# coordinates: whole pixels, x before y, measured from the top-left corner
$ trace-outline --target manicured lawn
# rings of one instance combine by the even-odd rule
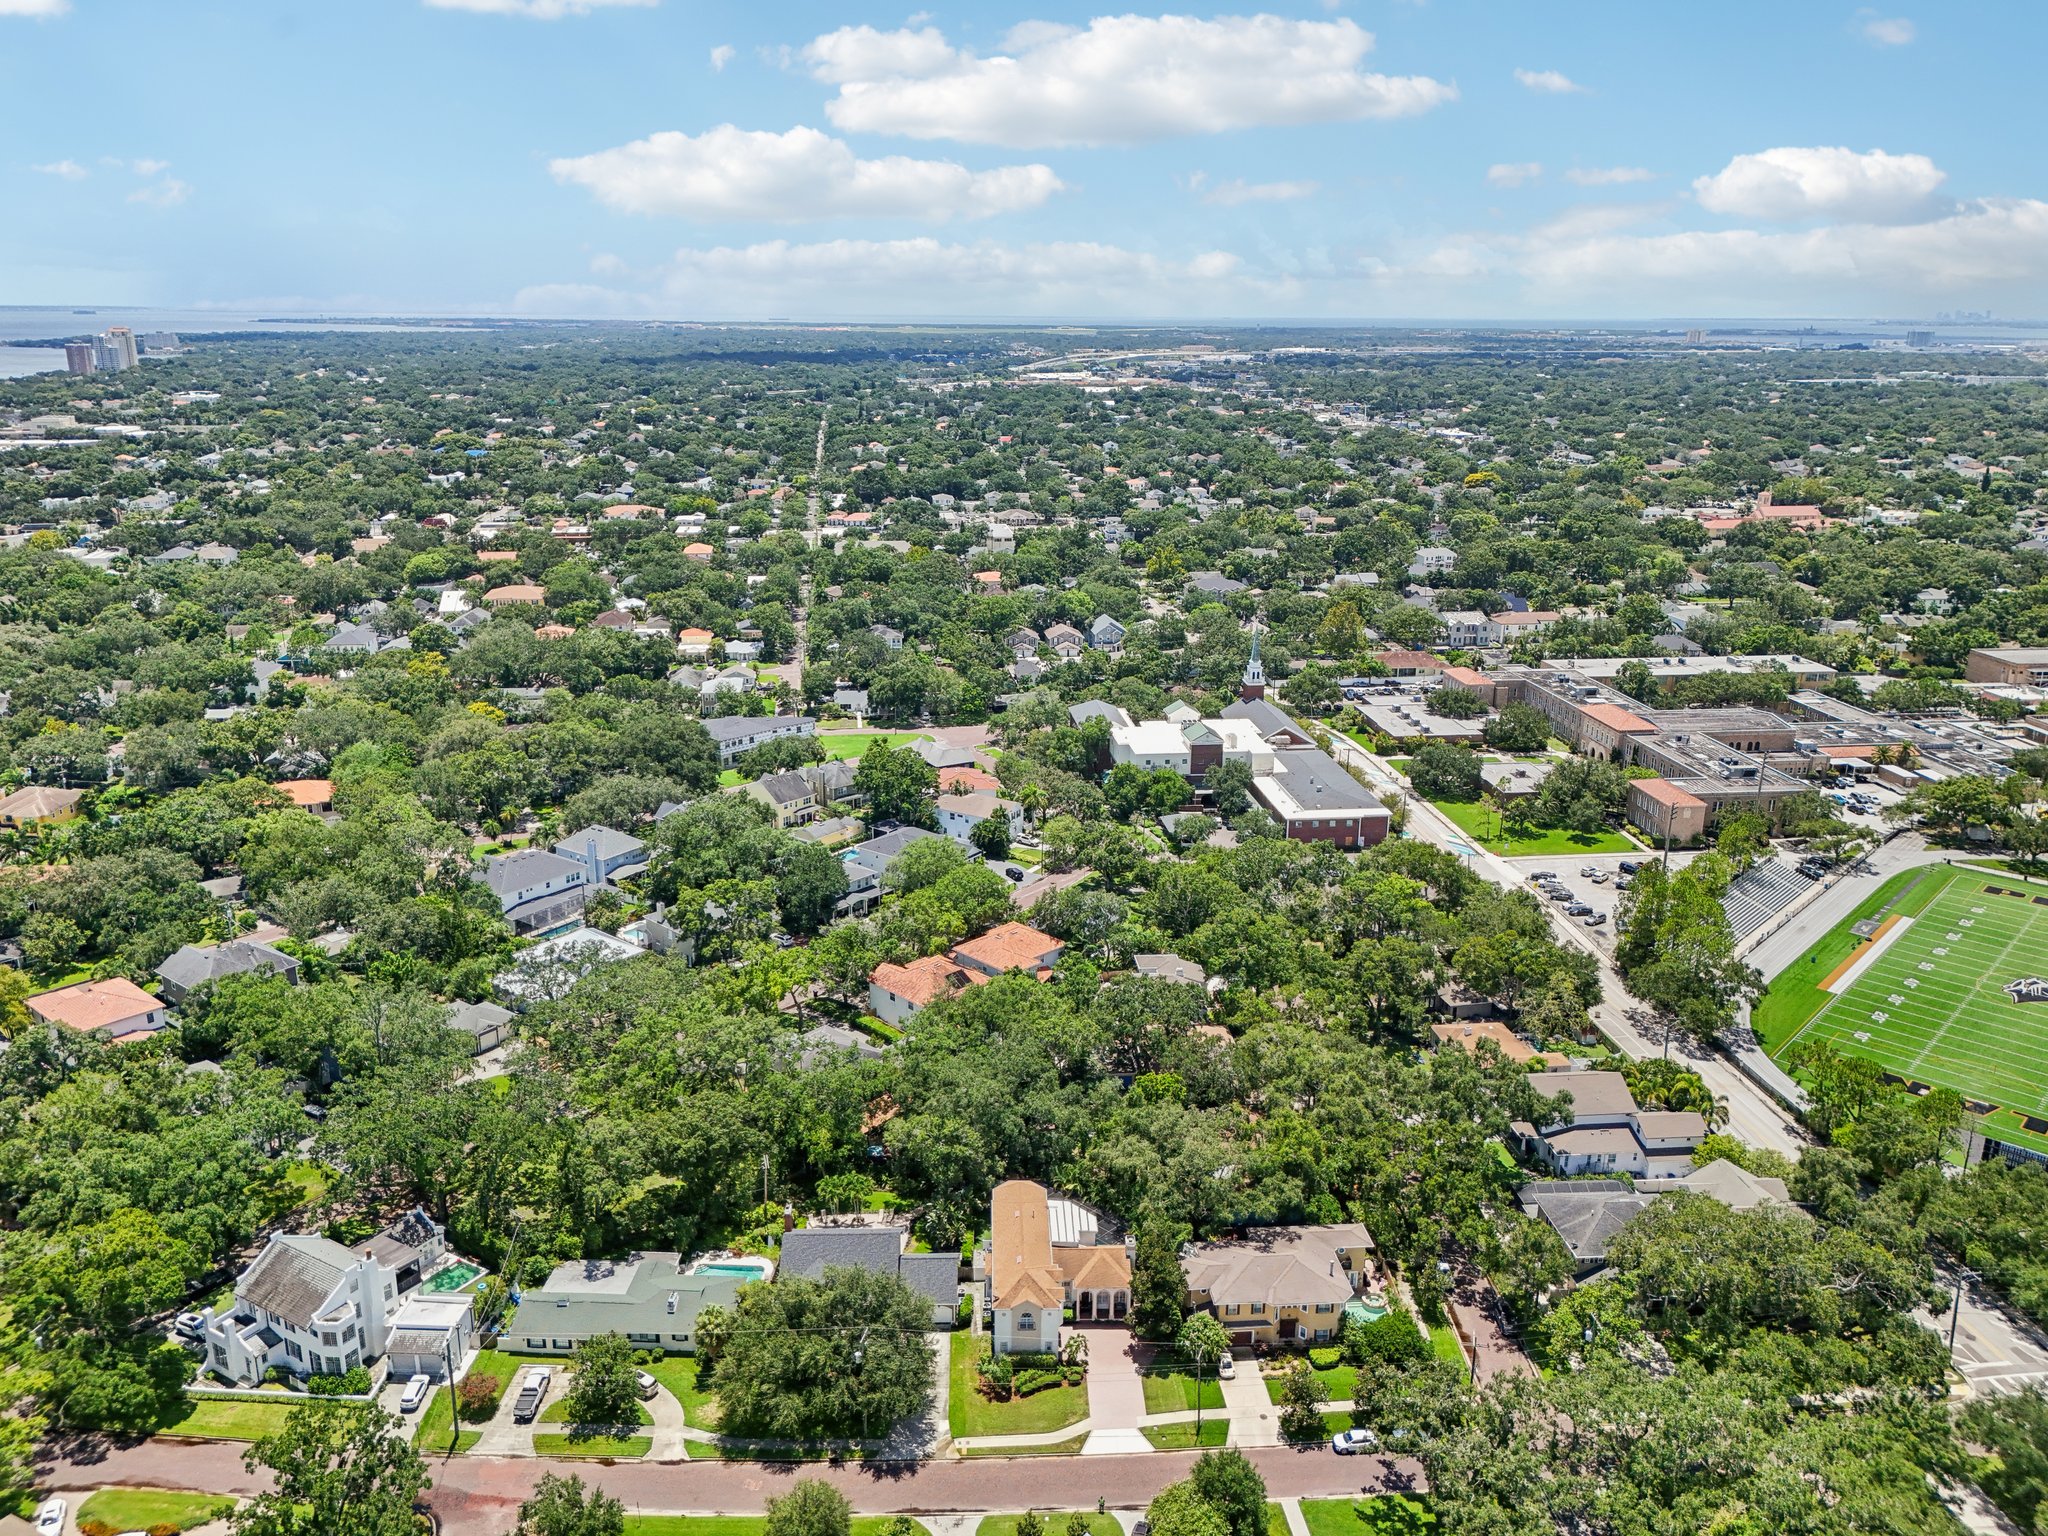
[[[644,1456],[651,1449],[652,1441],[650,1436],[613,1437],[609,1436],[574,1437],[564,1434],[536,1434],[534,1440],[536,1455],[549,1456],[630,1459]]]
[[[184,1492],[142,1488],[106,1488],[92,1494],[76,1509],[79,1522],[98,1521],[121,1531],[146,1529],[161,1524],[188,1530],[225,1516],[235,1508],[235,1498]]]
[[[825,1460],[833,1453],[826,1447],[755,1448],[741,1443],[726,1444],[691,1439],[683,1442],[687,1459],[715,1459],[772,1462],[804,1462]],[[849,1459],[858,1459],[857,1453],[849,1453]]]
[[[447,1387],[443,1386],[434,1389],[426,1405],[420,1410],[421,1420],[413,1442],[423,1454],[444,1454],[450,1452],[450,1433],[453,1421],[453,1400]],[[455,1436],[453,1451],[458,1454],[470,1450],[481,1438],[481,1430],[459,1430]]]
[[[1397,1493],[1347,1500],[1304,1500],[1301,1505],[1304,1520],[1313,1536],[1413,1536],[1436,1529],[1437,1520],[1425,1499]]]
[[[1200,1395],[1197,1401],[1198,1380],[1193,1372],[1183,1369],[1148,1372],[1142,1377],[1146,1412],[1155,1414],[1223,1407],[1224,1400],[1221,1387],[1212,1364],[1203,1374],[1199,1382]]]
[[[1458,1366],[1469,1381],[1469,1368],[1454,1330],[1444,1323],[1430,1328],[1432,1349],[1437,1358]]]
[[[828,761],[859,756],[875,745],[897,748],[914,741],[930,739],[924,732],[820,732],[815,739],[823,746]]]
[[[1354,1397],[1355,1379],[1353,1368],[1347,1365],[1340,1365],[1315,1371],[1316,1378],[1322,1383],[1331,1401],[1349,1401]],[[1270,1401],[1278,1405],[1282,1400],[1281,1391],[1285,1377],[1277,1374],[1265,1377],[1266,1390]]]
[[[720,771],[718,783],[723,787],[737,786],[748,782],[746,776],[739,770],[735,768]]]
[[[1938,866],[1902,871],[1886,880],[1835,927],[1814,943],[1807,956],[1770,981],[1752,1011],[1752,1027],[1767,1051],[1773,1053],[1833,998],[1819,987],[1862,943],[1851,931],[1853,924],[1887,910],[1915,916],[1951,878]],[[1911,895],[1900,899],[1910,885]]]
[[[1589,834],[1557,829],[1535,829],[1527,838],[1509,838],[1502,829],[1499,814],[1484,802],[1459,802],[1432,800],[1430,804],[1472,839],[1490,851],[1510,857],[1549,855],[1627,853],[1641,846],[1618,831]]]
[[[1015,1536],[1019,1516],[1013,1514],[985,1516],[979,1523],[973,1536]],[[1121,1536],[1121,1526],[1116,1516],[1083,1511],[1090,1536]],[[1037,1511],[1048,1536],[1066,1536],[1072,1515],[1069,1511]]]
[[[1322,1427],[1317,1439],[1325,1441],[1336,1434],[1354,1427],[1354,1417],[1349,1411],[1326,1411],[1321,1415]],[[1290,1440],[1290,1443],[1301,1443]]]
[[[571,1423],[569,1400],[563,1397],[550,1404],[540,1413],[538,1423]],[[636,1403],[633,1407],[634,1417],[631,1422],[640,1425],[652,1424],[651,1416],[644,1406]]]
[[[994,1402],[979,1394],[974,1366],[978,1351],[987,1348],[987,1338],[960,1331],[951,1336],[949,1417],[951,1432],[956,1438],[1051,1432],[1078,1421],[1087,1414],[1086,1386],[1049,1388],[1026,1397],[1015,1397],[1007,1402]]]
[[[694,1427],[715,1428],[718,1418],[716,1394],[698,1386],[698,1362],[694,1356],[671,1355],[646,1368],[682,1405],[687,1423]]]
[[[624,1524],[625,1536],[762,1536],[766,1529],[766,1515],[744,1516],[627,1515]],[[850,1521],[851,1536],[887,1536],[899,1516],[856,1516]],[[914,1536],[930,1536],[929,1528],[919,1521],[910,1518],[909,1525]],[[1106,1532],[1103,1536],[1115,1536],[1115,1532]]]
[[[307,1399],[281,1396],[278,1402],[261,1402],[230,1399],[194,1398],[189,1400],[183,1413],[160,1426],[158,1433],[166,1435],[229,1440],[255,1440],[279,1432],[292,1406]]]
[[[1181,1450],[1202,1447],[1219,1447],[1227,1444],[1229,1423],[1226,1418],[1204,1419],[1200,1426],[1200,1438],[1196,1438],[1197,1426],[1192,1420],[1167,1424],[1141,1426],[1141,1431],[1154,1448],[1164,1450]]]
[[[1285,1511],[1278,1501],[1268,1501],[1265,1506],[1267,1536],[1288,1536],[1290,1528],[1287,1521]]]
[[[960,1451],[961,1456],[968,1459],[1008,1456],[1030,1456],[1034,1455],[1071,1456],[1079,1454],[1088,1437],[1085,1432],[1058,1442],[1012,1447],[967,1448]]]

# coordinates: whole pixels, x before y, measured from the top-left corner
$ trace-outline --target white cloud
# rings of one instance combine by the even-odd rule
[[[947,243],[925,237],[893,241],[768,242],[741,247],[684,248],[640,286],[625,288],[594,284],[549,284],[524,289],[514,301],[518,312],[537,315],[783,315],[830,318],[870,315],[1012,315],[1234,313],[1252,296],[1277,297],[1279,286],[1247,278],[1237,257],[1217,250],[1174,259],[1092,241],[1010,245],[995,242]]]
[[[430,8],[485,14],[520,16],[536,20],[551,21],[570,16],[580,16],[604,7],[653,7],[660,0],[422,0]]]
[[[1573,167],[1564,172],[1566,179],[1576,185],[1586,187],[1607,186],[1646,182],[1656,179],[1657,173],[1646,168],[1629,166],[1587,168]]]
[[[1518,187],[1541,177],[1544,168],[1540,162],[1524,162],[1520,163],[1497,163],[1487,167],[1486,178],[1489,185],[1502,188]]]
[[[49,19],[67,14],[70,9],[70,0],[0,0],[0,17],[15,17],[39,19]]]
[[[733,46],[721,44],[709,49],[709,62],[714,72],[723,72],[726,67],[736,56],[736,50]]]
[[[1514,70],[1514,78],[1527,89],[1542,94],[1569,94],[1584,93],[1587,88],[1575,82],[1561,72],[1554,70],[1534,71],[1518,68]]]
[[[1246,203],[1291,201],[1311,197],[1319,190],[1320,184],[1312,180],[1289,180],[1260,183],[1249,183],[1240,178],[1208,186],[1201,194],[1203,202],[1223,206],[1238,206]]]
[[[165,160],[149,158],[139,158],[129,163],[132,171],[138,176],[147,178],[156,176],[169,168],[170,162]]]
[[[817,78],[839,88],[826,113],[840,129],[1026,147],[1131,143],[1248,127],[1399,117],[1423,112],[1457,97],[1455,86],[1423,76],[1386,76],[1360,68],[1373,36],[1349,20],[1299,21],[1268,15],[1217,18],[1098,16],[1082,28],[1034,21],[1012,28],[997,53],[984,57],[953,47],[935,27],[882,32],[866,26],[845,27],[814,39],[800,54]]]
[[[951,216],[980,217],[1038,206],[1064,187],[1050,167],[1034,163],[974,172],[956,162],[893,156],[863,161],[845,142],[810,127],[795,127],[782,134],[742,130],[728,123],[694,136],[672,130],[590,155],[552,160],[550,169],[559,182],[587,187],[605,205],[624,212],[793,222],[830,217],[906,217],[941,221]]]
[[[1893,155],[1878,149],[1860,153],[1841,147],[1783,147],[1734,157],[1720,172],[1696,179],[1692,186],[1700,205],[1710,211],[1740,217],[1778,221],[1811,218],[1831,218],[1873,223],[1906,222],[1936,212],[1935,194],[1947,177],[1926,155]]]
[[[177,178],[166,176],[129,194],[127,201],[162,208],[177,206],[187,200],[191,191],[189,184]]]
[[[61,178],[67,180],[81,180],[87,178],[90,174],[89,170],[72,159],[66,158],[58,161],[35,165],[30,167],[36,172]]]
[[[1879,46],[1890,47],[1907,46],[1916,40],[1917,32],[1914,22],[1904,17],[1886,18],[1873,16],[1864,21],[1861,30],[1867,40]]]

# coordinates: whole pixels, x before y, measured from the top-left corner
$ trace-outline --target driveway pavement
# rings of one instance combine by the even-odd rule
[[[1091,1326],[1077,1330],[1086,1337],[1088,1352],[1087,1388],[1090,1432],[1083,1455],[1142,1454],[1152,1449],[1138,1427],[1146,1413],[1141,1365],[1153,1351],[1138,1342],[1125,1327]]]
[[[1503,1305],[1490,1283],[1474,1270],[1459,1275],[1450,1299],[1451,1312],[1473,1346],[1473,1372],[1475,1384],[1502,1374],[1537,1375],[1535,1365],[1502,1327]]]

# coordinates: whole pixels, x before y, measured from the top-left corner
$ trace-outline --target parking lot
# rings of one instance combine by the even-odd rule
[[[1602,949],[1611,952],[1621,893],[1617,883],[1622,862],[1641,864],[1658,856],[1640,850],[1632,854],[1574,855],[1548,855],[1516,858],[1506,861],[1522,876],[1524,885],[1560,918],[1587,931]],[[1546,871],[1556,877],[1555,883],[1570,891],[1574,901],[1606,915],[1606,922],[1587,928],[1582,918],[1565,917],[1565,909],[1573,903],[1552,901],[1530,882],[1530,876]],[[1672,867],[1679,868],[1694,855],[1682,852],[1672,854]],[[1590,868],[1594,875],[1582,873]]]

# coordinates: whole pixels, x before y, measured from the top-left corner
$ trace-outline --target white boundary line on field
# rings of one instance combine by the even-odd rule
[[[1902,934],[1915,922],[1913,917],[1899,917],[1848,968],[1823,990],[1837,997],[1844,995],[1891,945]]]

